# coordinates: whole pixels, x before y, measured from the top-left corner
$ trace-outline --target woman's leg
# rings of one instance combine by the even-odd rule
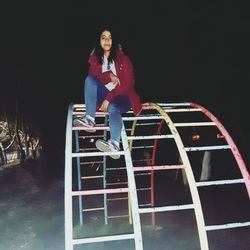
[[[111,102],[110,103],[108,107],[109,118],[110,136],[110,141],[105,141],[100,139],[96,141],[96,146],[100,151],[107,152],[118,152],[119,150],[119,145],[120,141],[122,124],[122,120],[121,113],[126,112],[130,109],[130,102],[128,96],[124,95],[121,95],[116,98]],[[120,158],[120,154],[116,154],[109,156],[114,159],[118,159]]]
[[[117,97],[109,104],[108,108],[109,118],[110,136],[110,140],[113,141],[120,142],[121,133],[122,125],[122,119],[121,114],[128,111],[131,107],[129,99],[127,95],[121,95]]]
[[[88,115],[92,117],[93,118],[95,117],[96,107],[96,103],[101,104],[108,92],[108,91],[104,85],[94,76],[90,75],[88,75],[85,80],[84,89],[84,94],[86,109],[86,115]]]

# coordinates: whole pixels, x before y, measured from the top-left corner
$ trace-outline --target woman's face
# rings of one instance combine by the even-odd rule
[[[104,51],[104,53],[106,52],[110,52],[112,45],[112,41],[111,32],[106,30],[105,30],[101,33],[100,38],[100,44]]]

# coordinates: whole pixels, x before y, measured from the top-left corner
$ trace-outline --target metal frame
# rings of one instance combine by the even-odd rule
[[[68,110],[66,132],[65,163],[65,250],[73,250],[74,244],[79,244],[95,242],[100,242],[123,239],[135,239],[135,250],[142,250],[143,248],[141,229],[140,214],[148,213],[152,213],[152,224],[155,225],[155,212],[172,211],[190,209],[194,209],[197,225],[201,250],[208,250],[207,231],[250,226],[250,222],[234,222],[221,225],[205,225],[199,194],[197,188],[202,187],[216,185],[229,185],[237,183],[244,183],[246,187],[249,198],[250,198],[250,177],[243,159],[233,140],[223,126],[213,114],[203,107],[194,103],[145,103],[142,110],[155,110],[160,114],[148,115],[141,115],[137,117],[132,116],[123,118],[123,122],[128,121],[133,121],[132,127],[126,128],[125,123],[123,123],[122,134],[123,151],[118,152],[125,157],[125,167],[121,167],[116,169],[122,169],[126,168],[128,179],[128,187],[116,189],[112,188],[108,189],[105,180],[106,170],[106,157],[115,153],[109,152],[76,152],[72,153],[72,131],[75,131],[75,135],[79,137],[78,132],[82,128],[72,128],[72,119],[73,115],[85,113],[81,110],[85,105],[70,104]],[[131,218],[129,222],[133,222],[134,233],[130,234],[80,239],[73,239],[73,233],[72,196],[78,196],[80,200],[85,195],[95,195],[100,194],[104,196],[104,211],[105,223],[108,223],[107,218],[107,199],[106,195],[112,193],[129,193],[129,204]],[[243,179],[226,180],[208,181],[196,182],[194,176],[187,154],[192,151],[215,150],[225,150],[230,149],[236,161],[243,178]],[[189,184],[193,204],[185,204],[173,206],[158,207],[154,207],[154,170],[184,169]],[[104,171],[104,175],[103,189],[83,191],[78,183],[79,190],[72,191],[72,162],[73,158],[88,157],[92,156],[103,156]],[[228,145],[196,147],[185,147],[178,132],[178,127],[187,127],[190,126],[216,126],[224,137]],[[160,139],[173,139],[179,152],[182,164],[176,165],[169,165],[155,166],[155,158],[157,147],[157,141]],[[141,208],[138,202],[137,192],[138,188],[135,182],[135,172],[147,171],[151,173],[150,180],[150,188],[151,196],[150,207]],[[153,138],[154,142],[153,145],[148,147],[153,149],[152,153],[151,166],[143,166],[137,167],[133,165],[133,160],[131,156],[131,151],[145,148],[145,146],[139,146],[133,147],[133,141],[138,140],[139,142]],[[209,118],[212,122],[196,122],[174,123],[168,115],[173,112],[201,112]],[[152,124],[158,125],[157,130],[157,135],[147,135],[139,136],[135,135],[136,127],[142,125],[136,122],[139,120],[153,120],[161,120]],[[161,135],[161,129],[164,124],[167,125],[172,134],[169,135]],[[105,126],[95,128],[99,130],[107,131],[109,127]],[[78,173],[80,174],[80,164],[77,159]],[[106,115],[102,112],[96,114],[100,116]],[[130,130],[130,136],[126,135]],[[75,141],[77,147],[79,142]]]

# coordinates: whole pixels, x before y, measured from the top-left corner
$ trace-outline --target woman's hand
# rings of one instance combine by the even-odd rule
[[[108,107],[109,105],[109,101],[105,100],[104,100],[100,108],[101,111],[106,112],[107,112]]]
[[[110,78],[114,85],[118,85],[116,84],[120,85],[120,81],[118,77],[112,73],[110,73]]]

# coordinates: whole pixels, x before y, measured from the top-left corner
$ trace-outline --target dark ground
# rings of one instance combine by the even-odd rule
[[[0,171],[0,195],[1,199],[0,206],[0,226],[1,230],[0,235],[0,250],[41,250],[45,249],[52,250],[59,250],[64,249],[64,206],[63,202],[64,192],[64,184],[62,180],[51,180],[47,181],[46,185],[41,186],[35,177],[34,178],[30,172],[19,167],[14,167]]]
[[[0,250],[64,250],[64,182],[61,178],[48,180],[43,185],[39,182],[39,178],[29,171],[20,167],[14,167],[0,171],[0,225],[1,229],[0,236]],[[190,209],[185,211],[167,212],[159,213],[156,217],[156,222],[157,226],[155,229],[150,226],[150,215],[141,215],[142,228],[143,232],[145,250],[199,250],[199,244],[194,214]],[[246,193],[245,188],[240,185],[233,189],[228,187],[224,188],[214,188],[211,192],[201,191],[202,199],[205,220],[210,224],[222,224],[226,221],[230,222],[237,221],[249,221],[249,200]],[[250,240],[249,236],[250,230],[249,226],[244,228],[232,229],[208,232],[209,245],[211,250],[247,250],[250,244]],[[156,205],[171,204],[176,204],[176,201],[182,199],[182,203],[189,203],[189,198],[185,192],[185,188],[178,188],[176,184],[171,180],[172,176],[164,176],[168,181],[164,188],[160,186],[156,187],[158,204]],[[85,250],[123,250],[134,249],[132,240],[123,242],[103,243],[99,243],[95,245],[82,245],[75,248]],[[97,215],[92,214],[89,218],[86,231],[90,232],[101,223]],[[221,204],[221,200],[227,196],[231,197]],[[117,229],[114,224],[110,224],[110,228]],[[119,211],[124,208],[118,207]]]

